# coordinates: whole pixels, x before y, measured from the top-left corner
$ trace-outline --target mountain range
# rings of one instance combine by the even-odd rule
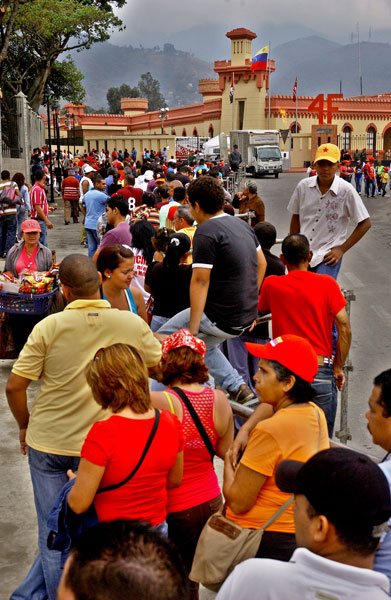
[[[77,66],[84,75],[83,84],[86,90],[85,103],[95,108],[107,107],[106,94],[109,87],[117,87],[124,83],[134,86],[138,83],[141,74],[150,71],[153,77],[159,81],[162,93],[170,107],[196,103],[202,101],[202,97],[198,94],[198,79],[216,77],[213,68],[213,63],[196,57],[192,53],[179,50],[170,42],[161,47],[148,48],[128,46],[117,46],[111,43],[106,42],[101,44],[95,44],[91,49],[73,53],[73,57]],[[296,75],[298,78],[297,95],[316,95],[320,93],[328,93],[339,92],[341,87],[344,96],[360,96],[359,58],[358,44],[340,44],[315,35],[305,37],[280,44],[272,48],[270,57],[276,61],[276,69],[271,78],[271,94],[291,94]],[[386,66],[390,63],[391,53],[391,44],[375,42],[360,42],[360,56],[363,94],[379,94],[391,91],[386,74]],[[229,59],[229,47],[227,43],[227,54],[217,57],[221,59]]]

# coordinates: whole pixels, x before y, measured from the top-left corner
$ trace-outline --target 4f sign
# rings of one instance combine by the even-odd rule
[[[323,94],[319,94],[311,103],[308,107],[308,112],[314,112],[318,114],[319,124],[323,124],[324,122],[325,103],[325,99]],[[332,123],[332,114],[338,112],[339,108],[333,105],[333,100],[336,99],[343,98],[343,94],[328,94],[326,102],[327,104],[327,123],[330,124]]]

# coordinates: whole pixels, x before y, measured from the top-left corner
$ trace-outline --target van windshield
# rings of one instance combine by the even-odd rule
[[[258,148],[257,149],[257,158],[261,160],[277,160],[281,159],[281,152],[279,148],[275,147],[260,147]]]

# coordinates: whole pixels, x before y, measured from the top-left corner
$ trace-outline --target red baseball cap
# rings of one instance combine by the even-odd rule
[[[41,228],[37,220],[31,219],[26,219],[22,224],[22,232],[41,233]]]
[[[318,363],[317,356],[312,346],[308,340],[299,336],[290,334],[286,334],[273,339],[266,345],[244,342],[250,354],[263,359],[276,361],[306,381],[312,383],[318,370]]]

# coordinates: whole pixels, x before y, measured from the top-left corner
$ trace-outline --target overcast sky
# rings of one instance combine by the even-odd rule
[[[164,0],[160,3],[141,0],[128,0],[127,4],[119,13],[127,27],[125,33],[113,34],[111,42],[121,44],[142,45],[147,47],[173,41],[176,46],[184,50],[191,50],[197,55],[203,52],[203,46],[206,40],[198,28],[203,27],[210,41],[210,35],[214,28],[220,37],[220,31],[243,26],[248,27],[258,34],[260,46],[265,42],[265,36],[269,35],[273,45],[308,35],[318,34],[340,43],[350,43],[352,31],[357,42],[357,22],[360,22],[360,40],[368,41],[370,26],[372,41],[380,42],[391,42],[391,0],[358,0],[347,3],[340,0],[329,0],[322,2],[311,0],[280,0],[274,3],[257,0],[199,0],[195,3],[175,0]],[[216,55],[210,57],[210,61],[220,57],[221,47],[216,39]],[[184,34],[189,30],[197,32],[197,36]],[[213,45],[207,52],[213,52]]]

